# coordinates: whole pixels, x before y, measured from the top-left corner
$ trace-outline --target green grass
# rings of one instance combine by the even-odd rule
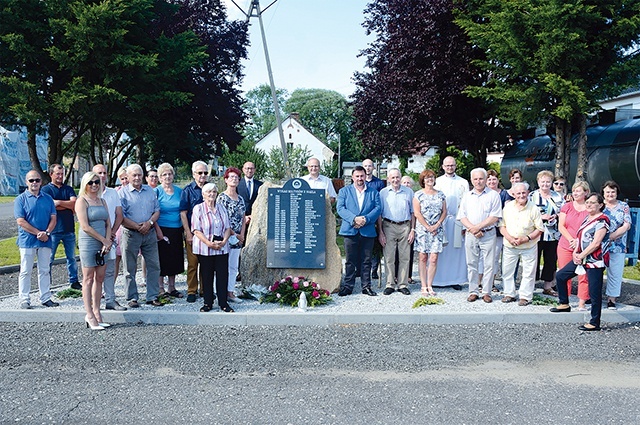
[[[640,281],[640,270],[637,265],[635,266],[627,266],[624,268],[623,277],[627,279],[637,280]]]
[[[6,239],[0,241],[0,267],[4,266],[15,265],[20,264],[20,256],[18,248],[16,242],[17,237],[14,237]],[[55,259],[64,258],[64,248],[62,244],[60,244],[57,250]],[[76,223],[76,236],[78,229],[78,223]],[[76,246],[76,255],[78,254],[78,250]]]
[[[0,196],[0,203],[10,203],[14,201],[15,197],[16,196]]]

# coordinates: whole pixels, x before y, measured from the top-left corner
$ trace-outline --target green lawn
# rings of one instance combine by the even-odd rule
[[[0,203],[10,203],[14,201],[15,197],[16,196],[0,196]]]
[[[16,243],[16,237],[5,239],[0,241],[0,267],[5,266],[12,265],[16,265],[20,263],[20,255]],[[64,249],[61,243],[56,253],[56,258],[64,258]],[[76,236],[78,229],[78,223],[76,223]],[[76,246],[76,255],[78,254],[78,250]]]

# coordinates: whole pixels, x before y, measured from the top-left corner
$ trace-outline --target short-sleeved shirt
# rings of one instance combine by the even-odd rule
[[[472,225],[477,225],[489,217],[494,217],[501,218],[502,214],[501,201],[498,193],[490,188],[486,187],[479,193],[474,189],[465,193],[462,199],[456,218],[459,220],[466,217]]]
[[[14,215],[16,219],[21,218],[25,219],[27,222],[38,230],[45,231],[51,219],[51,215],[56,215],[55,205],[52,197],[41,190],[37,196],[27,190],[15,198],[14,205]],[[18,248],[52,248],[52,242],[51,238],[44,242],[37,239],[37,236],[28,232],[19,225],[17,242]]]
[[[212,241],[212,236],[223,236],[225,232],[230,226],[229,220],[225,209],[217,202],[214,210],[210,209],[207,204],[203,203],[196,205],[193,209],[191,224],[191,228],[192,232],[199,231],[203,233],[205,237]],[[197,237],[193,237],[192,252],[197,255],[209,256],[229,254],[229,243],[227,242],[221,250],[215,250],[207,246]]]
[[[603,212],[610,218],[610,226],[609,230],[611,234],[614,232],[626,222],[631,224],[631,219],[629,205],[622,201],[618,201],[615,207],[611,209],[607,207]],[[627,241],[627,231],[622,236],[614,240],[610,240],[609,253],[624,253],[628,250],[626,249]]]
[[[113,226],[115,222],[116,215],[116,211],[117,207],[121,207],[120,196],[119,198],[118,192],[114,189],[109,187],[105,187],[105,189],[102,195],[102,199],[104,199],[107,205],[107,209],[108,209],[111,226]]]
[[[375,176],[372,176],[372,180],[370,181],[364,181],[368,188],[369,187],[374,189],[379,192],[386,187],[386,185],[384,181],[380,179]]]
[[[180,215],[180,207],[182,190],[178,187],[173,185],[174,192],[170,195],[166,193],[162,186],[158,186],[154,190],[157,196],[160,209],[160,214],[157,222],[159,226],[169,228],[181,228],[182,226]]]
[[[74,211],[69,209],[65,209],[61,210],[57,210],[57,219],[56,226],[52,233],[61,234],[75,232],[74,215]],[[73,197],[77,197],[77,196],[73,188],[64,184],[60,187],[58,187],[52,183],[49,183],[41,188],[41,191],[51,196],[55,200],[69,201]]]
[[[599,247],[585,258],[585,262],[584,267],[589,268],[604,268],[608,266],[608,256],[609,242],[608,238],[609,232],[609,219],[603,212],[600,216],[590,221],[588,215],[584,220],[580,226],[577,233],[578,242],[578,252],[582,252],[584,250],[593,242],[596,232],[601,229],[604,228],[608,231]]]
[[[413,206],[412,202],[414,194],[408,187],[400,186],[398,190],[394,190],[392,186],[389,186],[380,191],[380,197],[382,209],[381,217],[397,222],[409,221],[413,212]]]
[[[503,210],[503,217],[500,221],[500,226],[504,226],[509,234],[514,237],[518,237],[527,236],[535,230],[543,231],[544,229],[539,208],[530,201],[528,201],[524,208],[520,208],[516,202],[510,202],[506,204]],[[538,237],[514,247],[505,237],[504,244],[509,247],[520,249],[529,249],[536,245],[540,237]]]
[[[332,181],[327,177],[319,174],[317,179],[313,179],[310,175],[307,175],[300,177],[309,183],[311,189],[325,189],[327,195],[331,198],[337,198],[337,194],[333,185]]]
[[[139,190],[135,189],[133,185],[131,183],[118,192],[120,199],[124,218],[134,221],[136,223],[142,223],[150,220],[152,215],[159,210],[159,204],[154,190],[149,185],[142,185]]]
[[[578,230],[588,213],[587,211],[577,211],[574,207],[572,202],[566,202],[561,208],[560,212],[565,214],[565,227],[571,236],[575,238],[577,235]],[[558,247],[563,249],[566,251],[572,251],[569,241],[563,236],[559,240]]]
[[[202,190],[195,181],[184,187],[181,194],[180,201],[180,211],[187,211],[187,216],[188,222],[191,223],[192,213],[195,206],[203,202]]]

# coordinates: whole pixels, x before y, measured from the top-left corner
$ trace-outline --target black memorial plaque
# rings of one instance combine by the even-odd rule
[[[302,179],[297,178],[289,180],[282,188],[268,188],[268,195],[267,264],[267,268],[283,268],[324,269],[326,265],[325,190],[319,189],[311,189],[308,183]]]

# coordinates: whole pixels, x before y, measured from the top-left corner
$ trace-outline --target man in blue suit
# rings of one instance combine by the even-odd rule
[[[361,270],[362,293],[371,296],[377,295],[371,288],[371,255],[375,237],[377,236],[375,226],[377,220],[381,212],[381,205],[378,191],[365,185],[365,169],[361,166],[356,166],[352,172],[353,184],[339,190],[337,202],[337,211],[342,219],[342,223],[339,234],[344,236],[344,243],[346,258],[346,270],[344,279],[338,295],[343,296],[352,294],[357,269]]]

